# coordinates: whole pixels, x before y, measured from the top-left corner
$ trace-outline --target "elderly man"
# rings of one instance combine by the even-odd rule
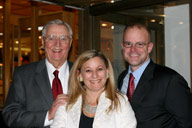
[[[69,71],[72,64],[67,60],[69,51],[72,43],[72,30],[70,26],[66,23],[60,20],[54,20],[48,22],[44,27],[42,31],[42,44],[45,50],[45,56],[46,56],[43,60],[36,62],[24,65],[15,69],[13,79],[7,98],[5,106],[2,113],[4,120],[9,127],[49,127],[50,124],[52,124],[52,120],[54,117],[56,111],[59,106],[65,104],[67,97],[68,83]]]

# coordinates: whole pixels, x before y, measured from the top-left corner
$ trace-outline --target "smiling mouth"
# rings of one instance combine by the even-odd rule
[[[62,51],[60,49],[56,50],[58,49],[52,51],[55,53],[58,53]]]
[[[97,83],[101,81],[102,80],[99,79],[95,80],[90,80],[91,83]]]
[[[130,57],[138,57],[140,55],[135,54],[131,54]]]

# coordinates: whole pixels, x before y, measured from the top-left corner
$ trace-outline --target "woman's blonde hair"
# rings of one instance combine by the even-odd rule
[[[84,102],[85,90],[83,86],[84,86],[83,82],[80,82],[79,77],[79,73],[83,64],[89,60],[95,57],[98,57],[102,59],[106,67],[109,71],[109,77],[106,82],[105,89],[106,97],[110,99],[111,100],[111,104],[107,111],[108,112],[112,110],[113,109],[117,109],[119,104],[119,102],[117,94],[115,90],[115,85],[114,74],[112,66],[110,61],[102,52],[95,50],[90,50],[81,54],[77,59],[73,65],[73,66],[70,72],[68,90],[68,100],[67,105],[66,107],[68,111],[73,105],[74,105],[77,100],[77,99],[81,94],[83,99],[83,104]]]

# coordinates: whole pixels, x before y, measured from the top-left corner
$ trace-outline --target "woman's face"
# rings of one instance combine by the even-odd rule
[[[82,78],[86,88],[86,91],[93,92],[97,92],[99,93],[103,91],[104,90],[107,78],[108,70],[105,65],[103,61],[100,57],[95,57],[91,59],[84,63],[81,68],[80,74],[79,78],[80,77]]]

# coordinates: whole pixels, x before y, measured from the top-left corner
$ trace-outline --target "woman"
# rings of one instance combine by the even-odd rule
[[[54,120],[54,122],[51,128],[136,128],[136,121],[134,113],[127,99],[127,97],[121,94],[115,90],[115,86],[113,70],[112,66],[109,60],[101,52],[94,50],[89,51],[85,52],[79,56],[73,65],[70,73],[69,82],[68,100],[66,106],[61,106],[57,111]]]

